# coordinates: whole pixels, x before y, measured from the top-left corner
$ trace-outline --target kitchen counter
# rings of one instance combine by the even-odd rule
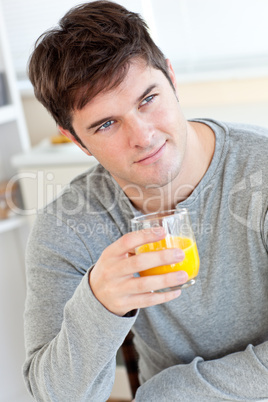
[[[85,165],[89,167],[97,163],[97,161],[94,157],[86,155],[80,148],[73,143],[51,144],[48,138],[44,140],[27,152],[13,156],[12,161],[13,166],[20,169],[23,166],[45,166],[52,165],[56,166],[69,165]]]

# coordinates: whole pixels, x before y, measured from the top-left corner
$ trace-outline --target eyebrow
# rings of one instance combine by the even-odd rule
[[[94,122],[87,127],[87,130],[90,130],[96,127],[100,126],[106,122],[113,119],[113,116],[108,116],[106,117]],[[157,86],[156,84],[152,84],[143,92],[141,96],[140,95],[136,101],[136,103],[138,103],[148,94]]]

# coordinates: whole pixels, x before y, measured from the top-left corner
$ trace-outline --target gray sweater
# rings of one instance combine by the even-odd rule
[[[101,402],[108,399],[114,380],[116,353],[131,327],[135,335],[135,343],[140,357],[139,362],[141,386],[136,395],[136,402],[158,402],[258,401],[268,400],[268,194],[268,131],[258,127],[222,123],[211,120],[200,120],[209,125],[216,133],[216,148],[210,167],[190,197],[179,205],[189,209],[200,255],[200,272],[195,285],[183,291],[180,297],[170,302],[138,311],[134,317],[119,317],[106,310],[93,295],[88,283],[88,273],[106,247],[130,229],[129,220],[136,212],[127,198],[109,174],[99,165],[72,181],[59,198],[39,213],[28,243],[27,254],[27,296],[25,312],[25,331],[27,358],[23,368],[26,385],[37,401],[70,402],[94,401]]]

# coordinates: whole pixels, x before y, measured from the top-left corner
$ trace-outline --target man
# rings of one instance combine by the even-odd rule
[[[186,121],[180,108],[175,74],[170,63],[151,40],[144,23],[139,16],[112,2],[97,1],[74,8],[63,17],[58,28],[47,33],[39,39],[29,65],[29,74],[37,97],[51,113],[62,132],[88,154],[96,157],[101,164],[76,178],[57,200],[49,205],[39,214],[28,245],[27,258],[28,290],[25,315],[27,359],[24,366],[24,375],[28,388],[38,401],[106,401],[113,385],[116,353],[130,329],[134,332],[139,361],[141,385],[136,394],[135,401],[256,401],[268,398],[268,245],[267,130],[258,127],[228,124],[208,119]],[[191,216],[200,255],[200,272],[195,285],[187,289],[160,293],[151,291],[185,283],[188,277],[184,271],[149,277],[136,277],[136,273],[145,269],[184,260],[184,253],[178,249],[164,250],[136,256],[134,250],[140,245],[162,239],[166,233],[147,230],[130,233],[130,220],[134,215],[186,206]]]

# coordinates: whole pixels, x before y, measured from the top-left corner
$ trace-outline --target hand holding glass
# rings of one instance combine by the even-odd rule
[[[163,265],[155,267],[139,272],[139,276],[157,275],[182,270],[188,273],[188,280],[185,284],[163,289],[157,291],[160,292],[186,288],[194,284],[199,270],[199,257],[195,239],[190,220],[189,214],[186,208],[181,208],[183,209],[172,210],[144,215],[132,219],[131,224],[132,230],[135,231],[151,228],[156,228],[163,227],[166,233],[166,237],[159,241],[142,245],[136,248],[135,252],[137,254],[156,251],[169,248],[179,248],[183,250],[185,254],[184,261],[168,265]]]

